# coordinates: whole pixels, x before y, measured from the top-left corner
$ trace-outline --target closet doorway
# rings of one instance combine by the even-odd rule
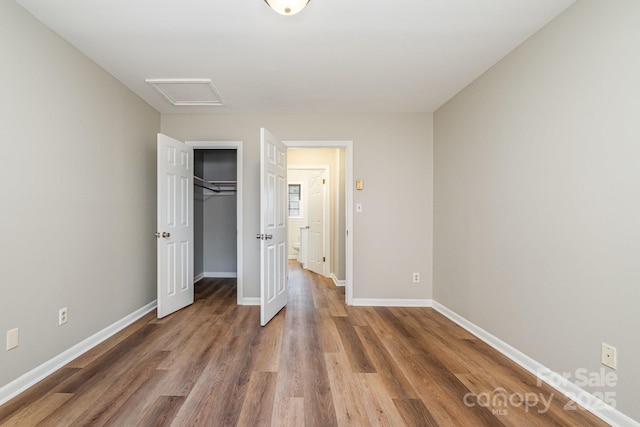
[[[194,206],[193,210],[194,230],[194,282],[206,278],[237,278],[237,304],[243,304],[242,231],[242,141],[187,141],[186,143],[194,148]]]

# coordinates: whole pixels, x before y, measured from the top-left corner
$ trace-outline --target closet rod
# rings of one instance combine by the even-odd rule
[[[231,186],[233,185],[237,185],[237,181],[205,181],[209,183],[209,184],[216,185],[227,185]]]
[[[198,183],[194,182],[194,185],[202,188],[216,193],[220,193],[222,191],[219,189],[214,189]]]
[[[194,185],[205,189],[216,193],[220,193],[221,190],[219,188],[217,189],[212,188],[209,186],[207,186],[208,182],[201,178],[197,176],[194,176]]]
[[[209,181],[194,175],[194,181],[197,181],[204,184],[219,185],[236,185],[238,181],[219,181],[211,180]]]
[[[217,194],[225,194],[234,193],[235,195],[237,182],[235,181],[208,181],[204,179],[194,175],[194,185],[211,191]]]

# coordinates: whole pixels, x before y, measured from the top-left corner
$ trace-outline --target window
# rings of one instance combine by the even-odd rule
[[[291,218],[301,218],[302,216],[301,188],[301,183],[292,183],[288,185],[288,216]]]

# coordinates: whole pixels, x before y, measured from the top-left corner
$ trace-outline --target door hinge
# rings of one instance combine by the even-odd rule
[[[324,178],[322,183],[325,184],[326,182]]]
[[[326,262],[326,258],[324,256],[323,258],[323,262]]]

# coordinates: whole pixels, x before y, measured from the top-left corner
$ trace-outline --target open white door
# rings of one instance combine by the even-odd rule
[[[325,241],[324,232],[325,220],[324,215],[325,209],[324,205],[325,195],[325,171],[309,179],[308,214],[308,223],[309,227],[308,242],[308,261],[305,267],[314,272],[321,275],[325,275],[325,252],[324,247]]]
[[[261,251],[261,325],[265,326],[287,303],[287,264],[288,260],[286,248],[287,228],[286,201],[287,192],[286,188],[287,176],[287,155],[286,146],[269,132],[262,127],[261,134],[261,223],[260,232],[257,237],[260,241]]]
[[[193,280],[193,148],[181,142],[162,134],[158,134],[157,161],[158,176],[157,181],[157,265],[157,317],[161,318],[193,303],[194,299]]]

